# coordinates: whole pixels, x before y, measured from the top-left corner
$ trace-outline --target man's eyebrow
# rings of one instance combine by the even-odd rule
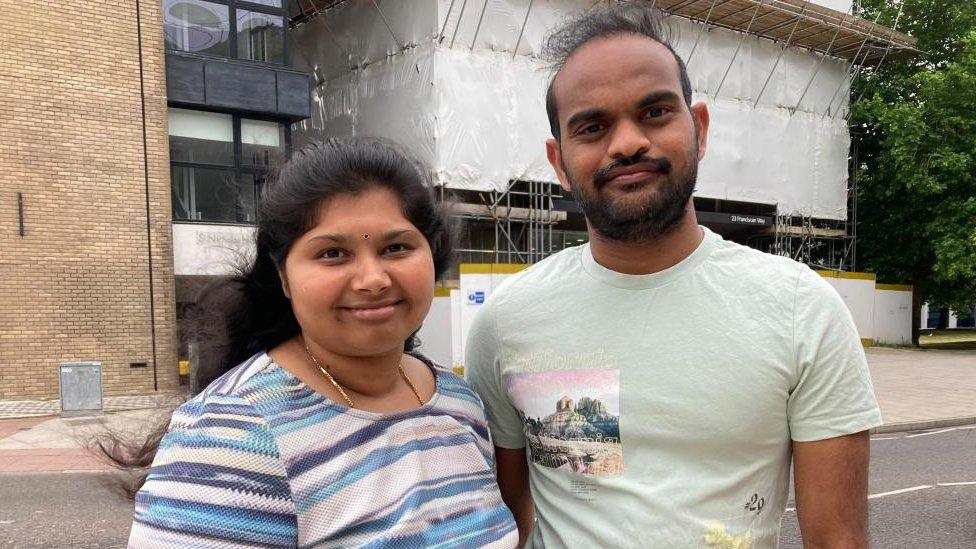
[[[674,102],[682,100],[678,94],[669,90],[664,90],[660,91],[656,91],[648,94],[641,99],[637,104],[637,108],[645,108],[661,102]]]
[[[607,117],[607,112],[601,109],[594,108],[592,109],[587,109],[573,114],[567,121],[567,128],[571,128],[580,123]]]

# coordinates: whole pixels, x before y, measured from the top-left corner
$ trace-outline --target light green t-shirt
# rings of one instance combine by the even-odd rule
[[[625,275],[605,269],[593,259],[588,245],[567,249],[510,278],[493,293],[473,322],[466,345],[466,366],[470,381],[485,403],[494,444],[506,448],[528,447],[530,482],[539,521],[529,541],[532,547],[711,547],[735,549],[777,547],[781,519],[788,497],[792,441],[814,441],[862,431],[882,423],[863,351],[849,311],[833,288],[805,265],[726,241],[704,228],[704,240],[690,256],[670,269],[649,275]]]

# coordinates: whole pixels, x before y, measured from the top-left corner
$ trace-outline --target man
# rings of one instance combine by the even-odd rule
[[[806,547],[865,547],[869,430],[881,421],[859,339],[846,306],[831,287],[806,266],[726,241],[697,224],[692,201],[698,162],[705,156],[709,115],[704,103],[694,103],[684,64],[661,37],[656,13],[637,5],[616,3],[568,22],[546,41],[556,69],[546,98],[553,138],[546,143],[548,157],[564,189],[573,193],[587,219],[590,244],[565,250],[513,277],[495,292],[471,325],[466,361],[471,382],[485,402],[497,451],[497,473],[503,496],[517,518],[522,539],[536,547],[776,547],[793,463],[797,512]]]

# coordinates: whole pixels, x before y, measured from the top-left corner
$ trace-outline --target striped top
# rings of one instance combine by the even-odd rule
[[[492,448],[481,402],[465,382],[450,372],[435,368],[436,393],[427,404],[414,410],[386,415],[351,409],[323,397],[273,361],[266,353],[260,353],[225,374],[175,412],[144,486],[137,495],[129,547],[189,547],[202,548],[283,547],[515,547],[518,538],[514,520],[502,501],[494,476]]]

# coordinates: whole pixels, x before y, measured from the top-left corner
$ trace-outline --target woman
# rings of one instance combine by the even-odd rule
[[[219,364],[233,366],[175,412],[144,485],[138,493],[129,547],[341,547],[514,546],[518,540],[514,521],[503,503],[494,480],[492,449],[481,403],[464,381],[411,351],[414,336],[432,303],[435,279],[444,272],[451,252],[446,227],[424,182],[421,169],[390,144],[372,140],[330,140],[299,151],[265,191],[259,211],[257,253],[250,269],[219,294],[235,303],[224,319],[230,331]]]

